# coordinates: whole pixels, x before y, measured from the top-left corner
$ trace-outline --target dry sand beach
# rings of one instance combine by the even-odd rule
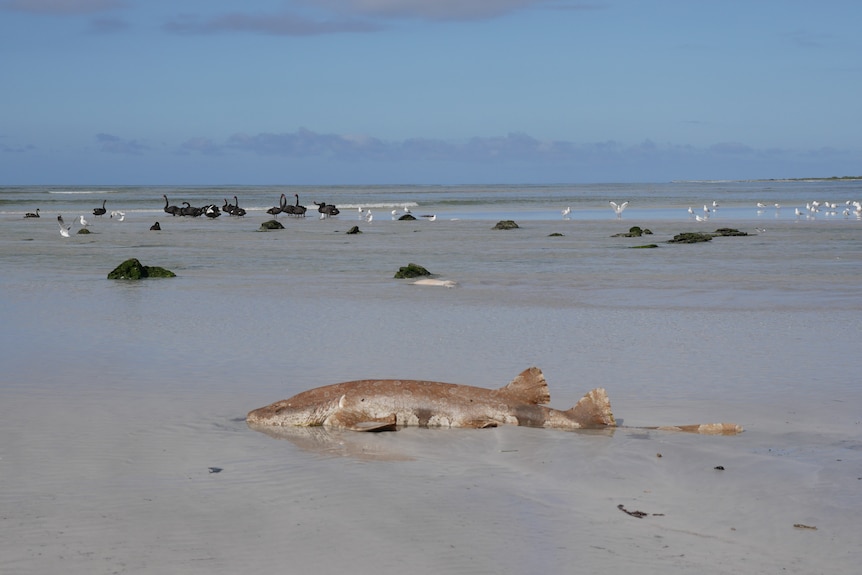
[[[858,221],[769,222],[767,233],[753,234],[758,221],[741,218],[726,223],[753,232],[749,237],[645,250],[624,249],[639,240],[609,238],[637,221],[614,219],[564,222],[536,219],[511,232],[492,232],[486,220],[359,223],[363,235],[345,236],[354,219],[290,221],[280,233],[256,232],[264,213],[254,219],[193,223],[173,221],[166,231],[151,236],[149,216],[94,224],[92,237],[63,242],[56,230],[6,213],[0,223],[2,378],[0,395],[0,573],[29,574],[308,572],[381,572],[497,574],[619,572],[676,574],[785,573],[855,574],[862,560],[862,387],[858,382],[862,303],[862,238]],[[623,427],[732,421],[747,429],[738,436],[720,437],[627,428],[576,432],[510,427],[491,429],[416,429],[370,434],[315,428],[268,434],[247,428],[246,412],[312,387],[359,378],[399,376],[499,388],[531,364],[544,369],[553,407],[568,409],[591,387],[607,387],[615,414]],[[129,256],[176,271],[177,278],[132,283],[104,279],[112,267]],[[409,260],[425,265],[457,287],[417,286],[391,278]],[[648,222],[660,243],[690,224],[658,219]]]

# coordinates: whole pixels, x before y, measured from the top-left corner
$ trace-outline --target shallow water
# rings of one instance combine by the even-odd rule
[[[346,206],[340,217],[326,220],[279,217],[286,230],[259,232],[266,210],[286,188],[61,190],[0,188],[0,357],[4,369],[0,388],[1,566],[15,573],[184,571],[213,573],[313,565],[321,571],[411,567],[412,572],[516,573],[563,570],[573,565],[654,572],[855,572],[862,554],[858,537],[862,459],[862,396],[855,367],[862,325],[862,221],[841,215],[795,218],[793,203],[862,198],[853,183],[772,182],[481,188],[324,188],[298,192]],[[532,364],[544,368],[555,407],[568,407],[593,386],[607,387],[618,419],[630,426],[731,420],[747,427],[740,437],[711,437],[622,429],[609,433],[572,433],[525,429],[401,431],[377,436],[323,431],[278,440],[244,426],[245,412],[311,387],[368,376],[429,379],[498,387]],[[236,194],[251,212],[243,218],[176,219],[161,212],[161,192],[199,204]],[[109,281],[106,273],[130,256],[175,271],[178,278],[137,282]],[[410,261],[459,284],[453,288],[415,286],[391,276]],[[710,231],[728,226],[752,233],[689,246],[664,243],[682,231]],[[67,221],[83,212],[93,233],[60,238],[54,212],[62,210]],[[394,222],[387,212],[407,204],[414,213],[437,213],[437,221]],[[126,213],[125,221],[87,216],[106,197]],[[708,222],[693,222],[684,208],[714,201],[721,205]],[[635,224],[655,232],[640,238],[611,238]],[[607,206],[607,199],[632,201],[619,220]],[[617,510],[618,505],[664,515],[635,519]],[[360,204],[382,214],[367,224],[354,210]],[[491,230],[497,219],[518,220],[519,230]],[[757,211],[755,201],[782,202],[782,209]],[[23,219],[23,213],[41,206],[42,219]],[[157,217],[164,230],[147,229]],[[568,221],[558,211],[572,204]],[[628,249],[650,242],[656,249]],[[363,234],[343,233],[356,224]]]

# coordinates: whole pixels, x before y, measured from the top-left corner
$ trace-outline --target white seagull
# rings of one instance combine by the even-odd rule
[[[613,201],[608,202],[616,214],[618,218],[620,218],[624,210],[630,202],[626,201],[619,205]]]
[[[59,225],[61,237],[65,237],[69,239],[70,235],[69,229],[70,231],[71,226],[66,226],[64,221],[61,215],[58,215],[57,220]]]
[[[82,227],[86,228],[89,224],[89,222],[85,219],[83,215],[80,215],[79,218],[79,222]]]
[[[112,211],[110,215],[111,218],[117,216],[120,222],[124,221],[125,215],[125,213],[120,211]]]
[[[373,215],[371,209],[368,209],[365,215],[365,219],[367,222],[371,222],[373,219]]]
[[[562,216],[565,217],[569,216],[569,215],[571,211],[571,207],[566,207],[565,209],[561,211]]]

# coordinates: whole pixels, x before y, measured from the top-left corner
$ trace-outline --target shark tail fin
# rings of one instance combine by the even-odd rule
[[[521,373],[507,385],[499,390],[511,397],[527,404],[543,405],[550,403],[550,393],[544,376],[541,370],[537,367],[530,367]]]
[[[611,409],[611,405],[605,388],[596,388],[584,395],[573,408],[565,412],[570,417],[578,422],[582,428],[613,427],[617,425]]]

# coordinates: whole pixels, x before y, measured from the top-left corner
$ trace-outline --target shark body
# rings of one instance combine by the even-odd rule
[[[357,380],[315,388],[250,412],[245,420],[252,426],[322,426],[360,431],[376,431],[393,430],[403,426],[485,428],[501,425],[514,425],[572,430],[617,427],[606,390],[598,387],[585,394],[575,406],[565,411],[547,407],[551,397],[541,369],[531,367],[521,373],[507,385],[498,389],[487,389],[474,386],[419,380]],[[659,427],[653,428],[714,434],[738,433],[743,429],[735,424],[715,424]]]

